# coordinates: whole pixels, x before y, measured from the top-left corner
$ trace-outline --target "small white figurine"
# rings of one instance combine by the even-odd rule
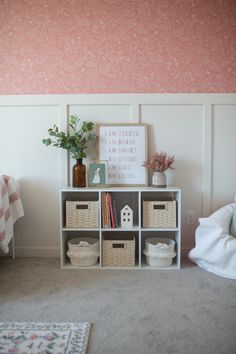
[[[121,227],[126,228],[133,227],[133,212],[131,208],[127,205],[125,205],[121,210]]]

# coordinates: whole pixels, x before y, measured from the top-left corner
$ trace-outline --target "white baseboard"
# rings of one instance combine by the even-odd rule
[[[50,258],[60,258],[60,248],[58,247],[16,247],[15,251],[16,255],[16,257],[31,257]]]

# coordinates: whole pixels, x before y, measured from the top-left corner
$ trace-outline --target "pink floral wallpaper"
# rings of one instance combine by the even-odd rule
[[[0,0],[0,94],[35,94],[68,93],[133,93],[144,92],[148,93],[181,92],[236,92],[236,0]]]

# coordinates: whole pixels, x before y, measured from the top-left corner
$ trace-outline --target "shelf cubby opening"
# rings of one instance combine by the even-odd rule
[[[141,192],[141,211],[142,219],[141,223],[143,228],[170,229],[174,229],[178,228],[178,193],[172,191],[160,192],[154,192],[153,193],[147,192]]]
[[[177,241],[175,232],[169,231],[159,232],[161,231],[142,231],[141,236],[141,266],[145,268],[152,268],[161,269],[173,267],[176,267],[178,263],[177,261],[178,253],[178,239]],[[146,257],[143,252],[145,248],[145,241],[150,238],[152,239],[154,238],[156,239],[156,243],[160,242],[161,244],[163,241],[163,239],[169,239],[175,241],[175,245],[174,249],[176,253],[176,256],[172,259],[172,263],[170,266],[166,267],[156,267],[148,265],[146,261]]]
[[[99,193],[96,191],[81,192],[79,191],[73,192],[69,191],[71,192],[62,193],[62,214],[63,228],[74,229],[83,229],[90,228],[98,229],[100,217],[99,216],[100,212],[99,197]]]
[[[129,228],[135,227],[134,228],[139,226],[138,199],[138,193],[129,191],[123,192],[107,191],[103,191],[101,197],[102,201],[101,205],[102,209],[101,216],[101,223],[103,228],[106,228],[107,223],[105,222],[104,221],[104,216],[105,212],[108,215],[110,209],[107,210],[107,204],[105,208],[104,209],[104,205],[105,201],[103,200],[104,196],[104,194],[110,194],[114,220],[115,222],[115,228],[120,228],[121,226],[121,210],[127,205],[132,209],[133,215],[132,219],[133,217],[132,227]],[[110,223],[111,227],[107,228],[112,228],[112,223]],[[111,218],[111,216],[109,213],[109,218]],[[103,210],[106,209],[105,211]],[[109,222],[108,225],[109,227]]]
[[[102,266],[105,267],[126,268],[130,268],[135,267],[139,265],[139,233],[137,232],[125,231],[121,231],[120,233],[108,231],[102,231],[102,260],[103,258]]]
[[[97,240],[99,245],[99,248],[100,250],[99,233],[98,231],[65,231],[67,232],[63,232],[62,237],[63,237],[62,242],[63,252],[64,256],[63,260],[64,266],[71,266],[70,259],[67,254],[69,248],[68,245],[68,241],[74,239],[78,239],[78,241],[87,241],[90,239],[95,239]],[[96,266],[99,266],[100,264],[100,258],[99,256],[98,263]]]

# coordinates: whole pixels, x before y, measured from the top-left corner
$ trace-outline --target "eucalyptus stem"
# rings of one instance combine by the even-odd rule
[[[50,137],[43,139],[42,143],[48,146],[50,145],[67,150],[72,156],[72,158],[77,160],[88,157],[85,151],[87,147],[87,143],[90,141],[95,141],[97,136],[93,132],[94,126],[94,122],[87,122],[83,121],[80,129],[77,129],[78,125],[81,119],[75,114],[70,116],[69,121],[69,131],[66,133],[59,130],[58,126],[54,124],[53,127],[48,129],[48,133]]]

